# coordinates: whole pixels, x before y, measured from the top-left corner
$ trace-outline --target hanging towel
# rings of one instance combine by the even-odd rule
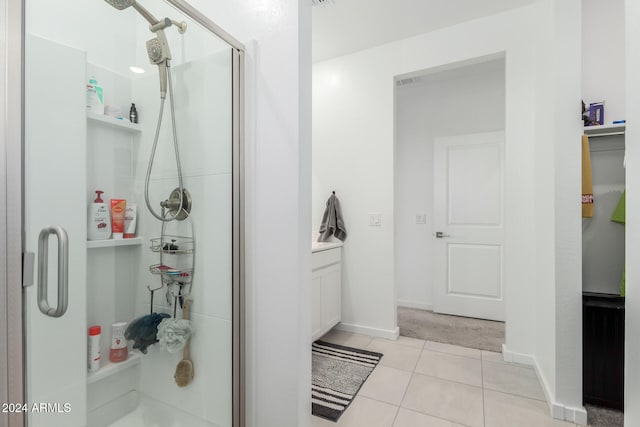
[[[626,189],[622,194],[618,203],[611,217],[611,221],[620,223],[625,224],[625,220],[626,216],[625,212],[626,210]],[[624,297],[626,294],[626,267],[622,274],[622,277],[619,285],[620,291],[620,295]]]
[[[328,200],[326,204],[326,208],[323,217],[322,222],[320,226],[318,242],[327,242],[332,235],[343,242],[347,237],[347,233],[342,216],[342,215],[339,201],[334,192]]]
[[[611,217],[611,221],[617,222],[625,224],[626,197],[626,189],[622,194],[616,207]]]
[[[587,135],[583,135],[582,138],[582,218],[593,218],[594,207],[593,202],[594,202],[592,176],[592,169],[591,165],[589,143]]]

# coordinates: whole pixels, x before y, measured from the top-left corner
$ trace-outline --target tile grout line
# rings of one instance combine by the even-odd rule
[[[405,398],[408,391],[410,385],[413,379],[415,372],[415,368],[416,368],[420,358],[422,352],[421,348],[420,353],[420,354],[417,359],[410,376],[409,378],[409,382],[408,382],[402,397],[400,400],[397,411],[396,410],[396,415],[393,422],[392,427],[394,426],[396,421]],[[424,342],[422,347],[424,348]]]
[[[484,377],[484,362],[481,358],[480,368],[481,366],[481,374],[482,394],[482,401],[483,421],[483,426],[487,427],[486,426],[486,414],[485,393],[485,389],[484,384],[485,386]]]

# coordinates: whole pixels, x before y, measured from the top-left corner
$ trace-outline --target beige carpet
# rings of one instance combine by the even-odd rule
[[[624,414],[622,411],[586,404],[585,407],[588,414],[588,426],[593,427],[624,427]]]
[[[505,337],[505,324],[501,322],[447,315],[433,313],[432,311],[398,307],[398,323],[400,330],[400,335],[403,336],[438,342],[496,352],[501,352]]]

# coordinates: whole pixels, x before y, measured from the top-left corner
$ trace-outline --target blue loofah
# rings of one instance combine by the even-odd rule
[[[161,313],[151,313],[153,314],[143,316],[136,319],[130,323],[125,331],[125,339],[134,341],[133,349],[138,349],[143,353],[147,354],[147,347],[158,342],[157,336],[158,326],[163,319],[171,317],[169,314]]]

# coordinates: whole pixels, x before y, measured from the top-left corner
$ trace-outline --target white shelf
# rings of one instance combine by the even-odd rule
[[[129,368],[140,364],[142,355],[139,351],[130,351],[127,360],[117,363],[108,362],[107,364],[103,366],[97,371],[88,373],[87,382],[89,384],[96,382]],[[108,355],[106,355],[107,359],[108,361]]]
[[[98,248],[125,246],[140,245],[144,242],[142,237],[134,237],[136,238],[131,238],[100,240],[87,241],[87,249]]]
[[[110,116],[88,112],[87,111],[87,116],[88,120],[96,122],[105,125],[113,127],[117,127],[131,132],[142,132],[142,125],[132,123],[126,119],[120,120]]]
[[[588,126],[584,127],[584,132],[591,137],[609,136],[620,135],[625,135],[625,123],[620,124],[602,125]]]

